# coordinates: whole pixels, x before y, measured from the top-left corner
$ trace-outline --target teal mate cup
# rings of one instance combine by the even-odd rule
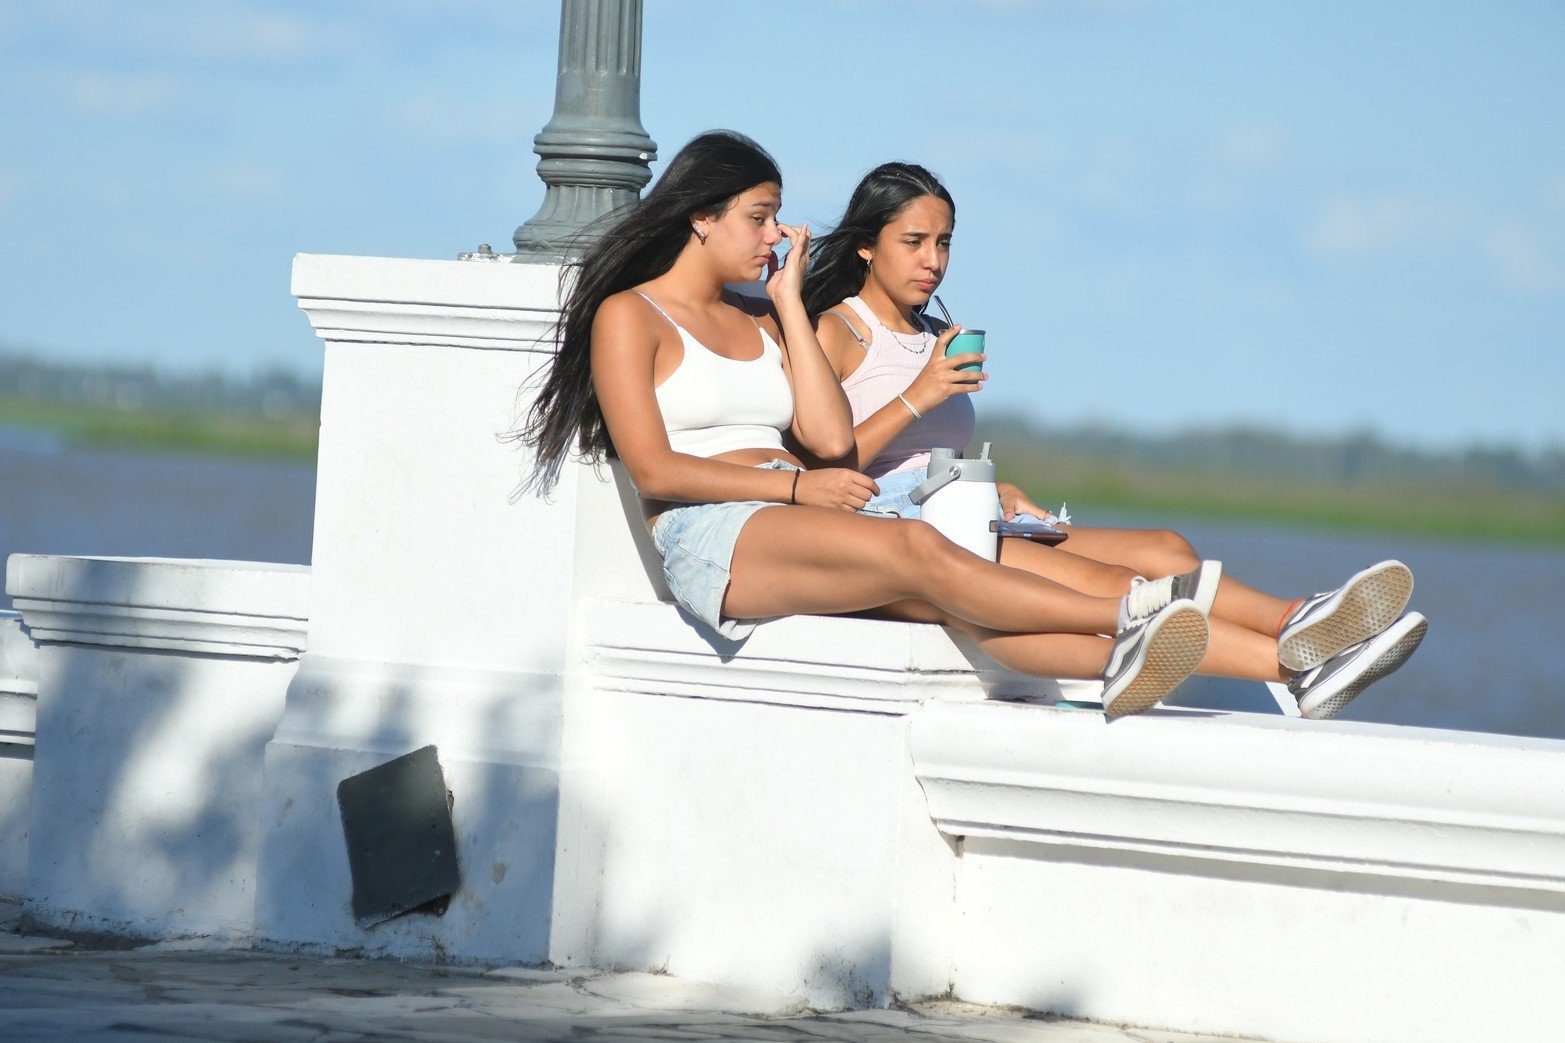
[[[964,329],[949,342],[945,353],[947,357],[971,353],[982,353],[985,349],[985,330]],[[957,367],[959,371],[977,372],[982,370],[982,363],[973,363]]]

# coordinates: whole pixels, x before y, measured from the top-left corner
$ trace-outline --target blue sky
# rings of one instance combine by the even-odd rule
[[[1028,411],[1057,425],[1105,421],[1148,433],[1248,421],[1321,437],[1365,429],[1405,444],[1565,446],[1565,5],[1545,2],[1041,2],[646,0],[642,119],[665,160],[698,130],[731,125],[767,144],[785,169],[785,218],[829,226],[860,173],[886,158],[918,160],[942,174],[958,200],[957,240],[943,297],[961,322],[989,329],[991,380],[979,403]],[[551,113],[559,6],[551,0],[163,0],[0,2],[0,344],[50,355],[245,372],[273,365],[318,373],[321,348],[288,294],[289,264],[298,251],[447,258],[487,241],[501,249],[542,198],[530,142]]]

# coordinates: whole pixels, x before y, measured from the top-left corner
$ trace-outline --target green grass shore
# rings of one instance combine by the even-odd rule
[[[1254,478],[1198,467],[1158,468],[1114,458],[1075,453],[1065,447],[1013,446],[1003,462],[1002,477],[1025,488],[1045,507],[1069,500],[1087,519],[1101,511],[1214,520],[1450,540],[1565,547],[1565,495],[1476,484],[1438,486],[1380,481],[1349,484],[1293,480],[1285,476]],[[156,410],[124,410],[0,397],[0,425],[53,432],[75,446],[199,453],[309,463],[315,459],[319,420],[314,414],[272,418],[257,412]]]
[[[258,411],[209,411],[162,409],[117,409],[57,402],[44,402],[0,397],[0,425],[51,432],[65,439],[69,444],[95,448],[135,449],[210,454],[304,462],[314,462],[320,418],[312,413],[273,418]]]
[[[1055,507],[1063,499],[1085,512],[1105,509],[1157,516],[1184,517],[1361,533],[1379,533],[1450,541],[1565,546],[1565,495],[1473,483],[1436,485],[1381,480],[1346,483],[1294,479],[1288,476],[1251,477],[1198,467],[1156,468],[1127,461],[1087,456],[1053,448],[1010,453],[1000,476],[1025,488],[1041,506]]]

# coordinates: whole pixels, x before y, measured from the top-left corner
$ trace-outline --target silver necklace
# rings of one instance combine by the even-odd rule
[[[906,334],[891,329],[876,317],[876,321],[893,339],[903,350],[916,355],[922,355],[928,350],[930,342],[928,339],[931,333],[926,320],[921,314],[914,312],[914,316],[922,329],[918,332]],[[905,340],[909,338],[916,339],[917,347],[911,347]]]

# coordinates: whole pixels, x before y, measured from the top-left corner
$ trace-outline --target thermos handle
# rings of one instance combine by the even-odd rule
[[[922,505],[926,499],[959,477],[961,473],[960,467],[953,465],[948,470],[936,475],[931,475],[909,494],[909,498],[915,505]]]

